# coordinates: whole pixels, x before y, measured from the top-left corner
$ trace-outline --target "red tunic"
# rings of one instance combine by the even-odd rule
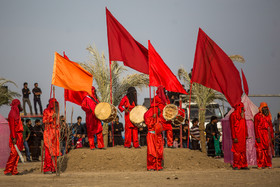
[[[99,102],[97,98],[93,97],[91,98],[90,96],[86,96],[83,100],[82,104],[82,108],[86,113],[86,122],[87,132],[88,136],[92,136],[99,133],[103,130],[101,121],[95,116],[94,111],[96,106]]]
[[[125,112],[125,128],[133,128],[135,127],[132,123],[129,118],[129,112],[135,107],[135,103],[133,102],[131,105],[128,98],[126,95],[125,95],[120,102],[119,106],[118,104],[118,109],[122,112],[127,108],[130,110],[127,112]]]

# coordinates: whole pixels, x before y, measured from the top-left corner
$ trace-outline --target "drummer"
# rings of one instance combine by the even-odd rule
[[[118,107],[121,112],[125,111],[125,138],[124,147],[127,148],[131,148],[131,142],[133,139],[133,146],[136,148],[140,148],[138,138],[138,128],[132,124],[132,123],[129,118],[129,114],[132,109],[136,106],[137,106],[137,92],[135,88],[136,87],[129,87],[127,91],[127,93],[122,99]]]
[[[171,121],[166,121],[163,116],[163,111],[164,107],[168,104],[170,104],[169,98],[167,97],[165,89],[163,86],[159,86],[156,92],[157,95],[154,97],[152,103],[158,105],[161,115],[160,113],[161,122],[162,120],[163,129],[165,132],[167,139],[167,146],[170,148],[174,147],[173,146],[173,135]]]

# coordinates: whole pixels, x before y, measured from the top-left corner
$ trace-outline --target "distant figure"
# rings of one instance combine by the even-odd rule
[[[139,128],[140,140],[140,146],[146,146],[147,144],[147,139],[146,138],[148,129],[146,128],[148,127],[141,127]]]
[[[268,167],[271,168],[272,166],[272,157],[274,153],[273,147],[273,143],[272,143],[274,136],[273,132],[273,128],[271,120],[272,119],[268,106],[265,102],[261,102],[263,103],[260,103],[259,111],[260,112],[255,115],[254,119],[255,131],[256,145],[257,157],[257,161],[258,169],[263,169]]]
[[[192,121],[193,126],[191,127],[190,132],[192,139],[192,149],[195,150],[200,150],[200,142],[199,144],[200,138],[200,134],[198,122],[199,122],[197,118],[194,118]]]
[[[74,148],[76,148],[77,144],[77,142],[80,138],[82,141],[82,147],[84,144],[85,140],[86,130],[85,126],[81,124],[82,118],[83,117],[79,116],[77,118],[77,123],[74,124],[73,128],[74,144]]]
[[[274,124],[275,138],[275,156],[280,156],[280,151],[279,153],[280,149],[279,151],[280,147],[279,145],[280,143],[280,111],[277,115],[277,117],[274,121],[273,126]]]
[[[124,145],[124,142],[122,136],[122,131],[124,131],[123,124],[119,122],[119,116],[117,116],[115,120],[114,120],[112,124],[113,124],[114,140],[114,145]]]
[[[175,136],[173,143],[173,148],[178,148],[179,146],[179,140],[178,136]]]
[[[14,99],[11,104],[11,110],[8,116],[9,127],[10,129],[10,134],[9,145],[11,149],[10,155],[5,168],[4,173],[6,175],[20,175],[22,174],[17,171],[18,160],[19,162],[19,156],[15,147],[16,144],[18,148],[21,152],[23,149],[23,128],[20,116],[20,111],[22,111],[21,104],[20,106],[20,102],[18,99]]]
[[[31,133],[33,137],[33,145],[34,149],[30,149],[32,150],[32,161],[39,161],[39,157],[41,152],[40,146],[41,148],[41,140],[43,140],[43,128],[39,119],[36,119],[35,122],[35,127],[34,125],[33,129]]]
[[[43,114],[41,100],[40,95],[41,97],[42,92],[40,88],[38,87],[38,83],[36,83],[35,82],[34,87],[32,91],[34,95],[34,104],[35,112],[36,116],[38,114],[37,111],[37,104],[36,106],[37,102],[40,108],[40,112],[41,116]]]
[[[26,158],[28,162],[31,162],[30,157],[30,146],[28,145],[28,141],[30,137],[31,133],[31,132],[28,126],[31,125],[31,121],[30,119],[26,119],[26,123],[24,124],[23,125],[23,130],[24,128],[23,135],[23,144],[25,148]]]
[[[218,138],[216,137],[221,134],[220,133],[218,130],[217,126],[218,118],[216,116],[212,116],[211,119],[210,124],[209,122],[206,126],[205,133],[206,131],[206,139],[208,150],[208,156],[210,156],[214,157],[215,155],[215,154],[214,137]]]
[[[23,101],[23,107],[24,115],[27,115],[25,105],[26,101],[28,105],[30,110],[31,115],[33,115],[32,108],[29,98],[29,94],[31,94],[31,93],[28,87],[28,83],[26,82],[23,84],[24,88],[22,89]]]

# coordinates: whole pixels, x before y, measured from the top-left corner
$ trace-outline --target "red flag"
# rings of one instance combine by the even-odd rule
[[[156,51],[150,42],[151,41],[148,41],[149,63],[149,79],[150,81],[149,86],[155,86],[157,87],[161,85],[165,87],[165,89],[169,91],[183,93],[183,94],[187,94],[183,87],[176,77],[169,68],[164,62],[160,56]]]
[[[195,55],[191,81],[201,84],[207,87],[218,91],[224,94],[230,105],[233,106],[237,103],[241,101],[241,97],[243,93],[241,84],[241,80],[239,72],[236,68],[231,60],[228,56],[211,38],[206,35],[202,29],[199,29]]]
[[[75,91],[64,89],[64,95],[65,101],[69,101],[76,104],[81,106],[82,102],[84,98],[85,97],[86,97],[88,93],[84,91]]]
[[[246,95],[249,95],[249,90],[247,80],[242,69],[241,68],[242,78],[244,91]]]
[[[109,53],[109,60],[112,61],[123,61],[124,65],[143,73],[148,74],[149,74],[148,55],[148,50],[141,44],[134,39],[131,35],[117,20],[110,12],[106,7],[107,30],[108,43]]]

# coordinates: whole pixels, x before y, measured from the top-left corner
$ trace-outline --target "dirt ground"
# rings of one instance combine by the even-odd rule
[[[280,158],[273,158],[273,169],[267,169],[259,170],[251,166],[249,171],[239,170],[241,171],[233,171],[229,164],[224,164],[222,159],[209,158],[200,152],[186,149],[165,149],[165,162],[163,171],[146,171],[146,147],[139,149],[126,149],[122,147],[115,147],[104,150],[76,149],[70,152],[67,156],[65,164],[63,168],[64,172],[57,176],[55,174],[49,175],[45,175],[41,173],[41,162],[33,162],[24,164],[20,163],[18,168],[20,172],[25,172],[24,176],[5,176],[2,171],[0,174],[0,186],[125,186],[190,186],[192,185],[199,186],[280,186]]]

